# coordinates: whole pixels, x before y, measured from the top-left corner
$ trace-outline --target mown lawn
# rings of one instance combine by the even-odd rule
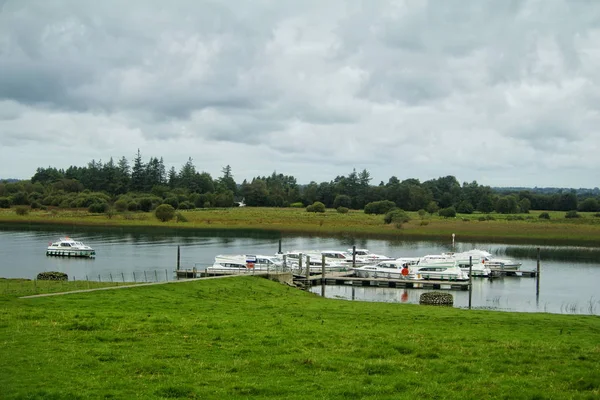
[[[224,279],[178,283],[40,298],[18,299],[20,288],[0,293],[0,397],[8,399],[173,399],[273,398],[308,399],[406,399],[423,398],[450,399],[593,399],[600,398],[600,317],[589,316],[509,313],[402,304],[366,303],[327,299],[258,277],[237,277]]]

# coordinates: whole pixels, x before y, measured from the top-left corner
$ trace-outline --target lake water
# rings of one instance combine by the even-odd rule
[[[395,257],[412,257],[452,250],[452,242],[408,241],[343,238],[293,237],[254,231],[231,232],[217,231],[192,231],[147,229],[91,228],[72,227],[64,228],[32,227],[24,228],[0,227],[0,277],[33,279],[42,271],[59,271],[67,273],[71,279],[130,281],[161,281],[175,279],[173,273],[177,263],[177,245],[181,250],[180,264],[182,268],[210,266],[217,254],[271,254],[277,253],[280,239],[283,250],[303,249],[344,250],[352,247],[367,248],[373,252]],[[507,277],[496,279],[473,279],[472,308],[512,311],[600,315],[600,263],[544,260],[542,251],[540,294],[536,298],[536,278],[524,278]],[[361,301],[418,303],[420,294],[429,290],[417,289],[400,289],[327,285],[325,297]],[[45,249],[49,243],[65,235],[95,247],[97,255],[95,259],[78,259],[45,256]],[[457,241],[454,247],[458,252],[479,247],[500,255],[511,245],[499,244],[466,243]],[[450,291],[454,297],[455,307],[468,307],[468,291]],[[524,270],[533,270],[537,267],[535,259],[522,259]],[[321,293],[321,286],[310,289],[316,293]]]

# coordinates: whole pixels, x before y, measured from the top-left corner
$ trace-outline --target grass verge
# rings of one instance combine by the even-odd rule
[[[591,316],[505,313],[401,304],[351,302],[327,299],[254,276],[170,284],[31,299],[17,299],[18,290],[0,296],[0,382],[3,399],[124,399],[211,398],[380,399],[427,398],[450,399],[591,399],[600,397],[600,318]]]

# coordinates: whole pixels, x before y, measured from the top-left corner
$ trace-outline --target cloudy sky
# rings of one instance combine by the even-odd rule
[[[178,170],[191,157],[197,169],[219,177],[224,166],[230,164],[236,182],[275,172],[295,176],[299,183],[330,181],[337,176],[368,169],[375,185],[392,177],[426,180],[454,174],[460,182],[473,181],[492,186],[600,187],[600,1],[555,0],[389,0],[171,0],[0,0],[0,178],[30,178],[38,167],[86,166],[90,160],[133,159],[139,148],[144,161],[156,156]]]

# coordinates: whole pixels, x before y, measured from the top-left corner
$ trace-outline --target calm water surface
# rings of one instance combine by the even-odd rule
[[[345,238],[295,237],[281,237],[277,234],[254,232],[184,232],[180,230],[108,229],[75,227],[56,229],[45,228],[19,229],[0,228],[0,277],[33,279],[41,271],[61,271],[76,279],[132,281],[136,280],[161,281],[174,279],[173,272],[177,262],[177,245],[181,248],[181,268],[202,267],[212,264],[217,254],[274,254],[278,249],[280,238],[283,250],[304,249],[348,249],[354,245],[394,257],[415,256],[439,253],[453,249],[451,243],[419,241],[395,241]],[[540,295],[536,299],[536,278],[523,278],[475,279],[471,298],[473,308],[513,311],[600,315],[600,264],[544,260],[542,250],[542,272],[540,280]],[[420,294],[429,290],[415,289],[397,289],[327,285],[325,296],[332,298],[363,301],[418,303]],[[45,256],[45,250],[49,242],[67,235],[95,247],[97,255],[95,259],[74,259]],[[500,254],[510,245],[496,244],[463,243],[456,241],[456,251],[479,248]],[[468,307],[468,292],[452,291],[456,307]],[[536,259],[522,259],[522,269],[536,269]],[[321,293],[321,286],[310,289],[316,293]]]

